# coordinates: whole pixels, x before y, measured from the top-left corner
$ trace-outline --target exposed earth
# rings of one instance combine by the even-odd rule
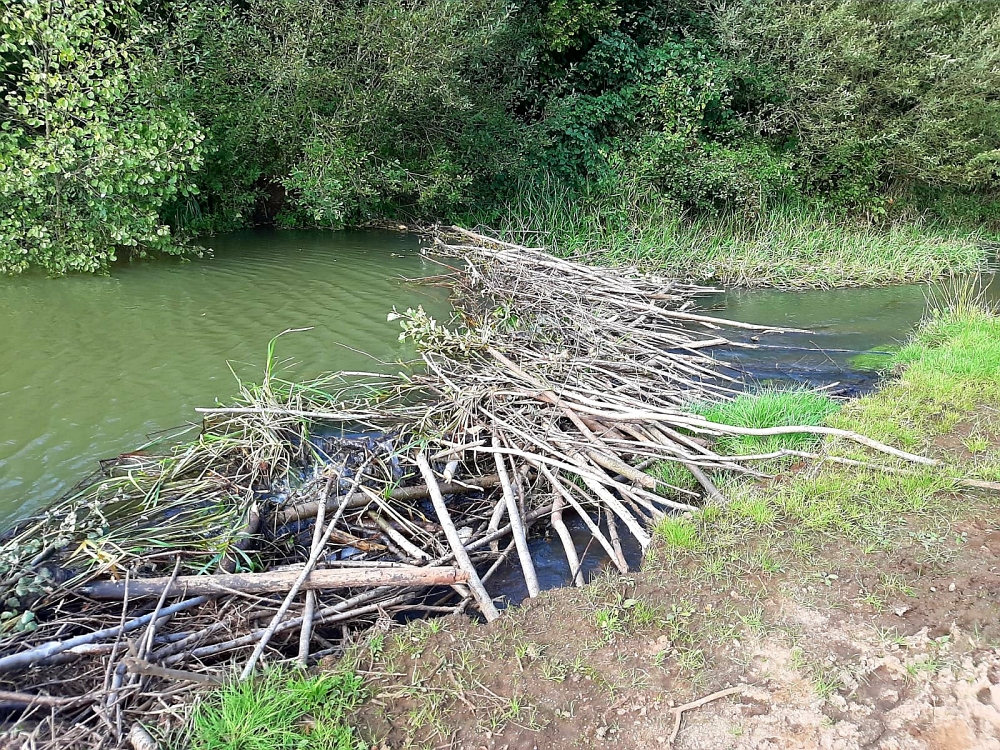
[[[382,738],[379,748],[438,747],[499,750],[521,748],[782,748],[945,750],[1000,748],[1000,515],[990,497],[966,495],[954,519],[903,528],[894,538],[907,541],[887,552],[864,553],[835,539],[813,558],[784,554],[778,534],[761,540],[775,545],[768,561],[755,549],[738,581],[711,580],[701,553],[681,554],[654,548],[642,571],[628,578],[605,573],[584,589],[550,590],[490,626],[452,617],[391,630],[362,649],[359,668],[375,681],[375,696],[359,718],[365,735]],[[674,708],[731,687],[739,690],[685,712],[673,744]]]

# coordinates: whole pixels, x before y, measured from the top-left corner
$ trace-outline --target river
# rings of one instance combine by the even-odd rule
[[[211,238],[212,255],[192,261],[165,259],[116,266],[110,276],[49,279],[34,276],[0,279],[0,340],[4,354],[0,367],[0,527],[52,500],[96,467],[97,459],[133,449],[154,433],[197,419],[194,408],[229,400],[237,389],[230,365],[244,379],[258,379],[269,339],[286,329],[309,327],[313,330],[282,337],[277,355],[295,360],[294,372],[303,378],[336,369],[374,369],[378,364],[412,355],[397,340],[399,325],[385,321],[390,308],[422,305],[441,319],[449,310],[444,290],[404,281],[437,272],[437,266],[420,255],[418,240],[412,236],[380,231],[343,232],[252,230]],[[705,306],[739,320],[814,329],[815,334],[766,338],[769,344],[782,347],[739,357],[757,379],[790,378],[812,383],[841,382],[847,393],[872,386],[880,355],[859,360],[857,352],[886,350],[902,341],[925,311],[926,286],[799,292],[737,291],[705,301]]]

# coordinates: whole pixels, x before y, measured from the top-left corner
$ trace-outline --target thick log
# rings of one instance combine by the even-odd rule
[[[147,598],[161,595],[169,584],[168,596],[199,595],[221,595],[236,592],[251,594],[278,593],[288,591],[300,575],[300,570],[275,572],[234,574],[180,576],[170,585],[170,578],[137,579],[128,581],[128,594],[130,599]],[[467,581],[467,574],[455,567],[401,567],[397,568],[368,568],[324,569],[312,571],[300,587],[305,590],[338,589],[358,587],[447,585]],[[80,593],[91,598],[106,600],[122,600],[125,592],[124,582],[112,581],[96,581],[81,588]]]
[[[451,482],[439,483],[439,489],[443,495],[468,493],[495,488],[499,485],[499,479],[496,475],[478,476],[462,482]],[[287,507],[274,513],[273,522],[278,527],[288,523],[316,517],[320,502],[310,502]],[[327,501],[325,509],[329,512],[335,511],[342,503],[348,508],[365,507],[372,502],[370,497],[362,491],[351,494],[345,498],[334,497]],[[389,499],[404,502],[430,497],[430,489],[425,485],[406,487],[398,487],[390,492]]]

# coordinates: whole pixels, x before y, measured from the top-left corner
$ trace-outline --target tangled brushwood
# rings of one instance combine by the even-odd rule
[[[500,616],[489,588],[491,577],[508,558],[520,565],[530,597],[540,590],[527,539],[533,528],[551,528],[562,542],[574,584],[583,585],[581,554],[567,528],[566,514],[576,514],[613,565],[626,572],[622,540],[627,533],[644,549],[650,544],[649,524],[667,514],[727,501],[711,478],[720,471],[760,474],[760,456],[725,457],[711,448],[714,435],[809,432],[836,435],[906,462],[935,463],[848,432],[821,427],[739,428],[704,420],[684,408],[693,401],[729,399],[741,384],[709,355],[712,348],[727,346],[726,328],[770,329],[703,316],[694,311],[694,298],[709,290],[631,271],[593,267],[451,227],[437,234],[428,253],[442,265],[442,275],[423,281],[450,286],[457,314],[446,326],[417,311],[393,312],[423,360],[395,375],[342,372],[308,383],[292,383],[276,375],[273,345],[261,385],[242,385],[238,404],[201,411],[205,422],[196,440],[119,456],[41,515],[18,524],[3,537],[0,553],[4,607],[0,629],[0,700],[8,714],[8,736],[50,746],[110,747],[168,735],[184,722],[193,689],[231,679],[248,679],[262,663],[295,660],[305,665],[341,653],[372,627],[385,627],[404,614],[476,612],[489,621]],[[647,469],[663,460],[681,463],[696,477],[700,492],[666,485]]]

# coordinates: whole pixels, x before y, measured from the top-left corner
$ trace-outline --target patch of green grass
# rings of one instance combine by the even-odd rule
[[[728,507],[728,513],[735,518],[748,520],[753,526],[764,528],[772,526],[776,520],[777,514],[774,506],[767,498],[753,494],[745,494],[734,498]]]
[[[897,354],[894,360],[901,374],[877,393],[854,402],[830,419],[831,425],[857,431],[884,442],[889,442],[910,450],[920,449],[934,436],[946,433],[977,409],[1000,406],[1000,318],[989,309],[974,301],[961,303],[946,310],[935,313],[918,328],[910,342]],[[975,447],[985,450],[980,440]]]
[[[657,488],[658,493],[666,495],[678,495],[676,488],[684,490],[695,490],[698,484],[692,473],[682,464],[676,461],[662,461],[655,464],[647,470],[648,474],[661,483]]]
[[[299,672],[272,668],[256,679],[231,684],[207,694],[195,709],[192,720],[190,747],[194,750],[299,750],[304,747],[313,750],[363,750],[366,746],[347,723],[347,717],[365,698],[361,678],[350,672],[312,676]]]
[[[657,522],[654,528],[654,534],[669,548],[683,550],[694,550],[699,548],[701,544],[698,534],[698,528],[690,519],[676,516],[666,516]]]
[[[815,426],[823,424],[832,414],[839,410],[840,405],[825,395],[807,390],[785,390],[769,388],[752,394],[743,394],[732,401],[701,406],[696,409],[706,420],[734,426],[759,429],[794,425]],[[740,436],[736,435],[719,437],[716,441],[716,451],[730,455],[745,455],[774,452],[783,449],[808,449],[820,442],[816,436],[805,434],[792,434],[764,437]]]

